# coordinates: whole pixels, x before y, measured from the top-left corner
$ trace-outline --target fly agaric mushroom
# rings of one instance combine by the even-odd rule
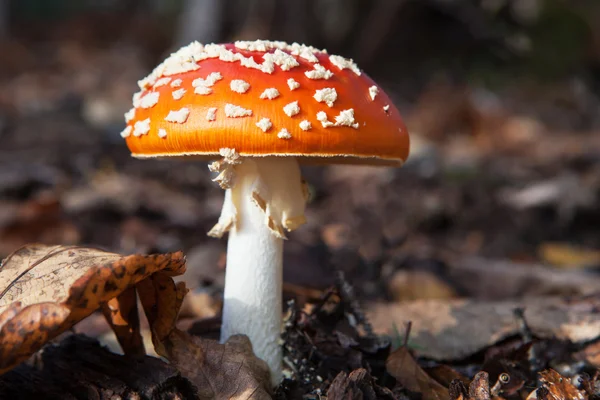
[[[350,60],[304,45],[265,41],[202,45],[196,41],[172,54],[147,77],[138,82],[141,90],[133,96],[134,107],[125,115],[127,126],[122,133],[133,156],[141,158],[193,156],[204,159],[218,159],[208,167],[219,174],[215,179],[226,192],[221,216],[209,235],[219,237],[229,231],[221,340],[225,340],[233,334],[241,333],[249,336],[256,354],[270,365],[273,383],[281,381],[281,349],[279,344],[282,302],[282,255],[285,232],[293,230],[305,222],[306,192],[301,179],[299,163],[306,162],[361,164],[399,166],[407,159],[409,148],[408,134],[399,113],[387,95]]]

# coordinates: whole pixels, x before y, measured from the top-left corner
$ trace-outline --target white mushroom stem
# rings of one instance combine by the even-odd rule
[[[209,234],[213,236],[220,236],[226,230],[230,230],[228,242],[221,341],[225,341],[234,334],[246,334],[251,340],[255,354],[269,364],[273,385],[279,384],[282,378],[282,352],[280,340],[282,321],[282,267],[284,230],[292,230],[304,223],[305,195],[297,160],[292,157],[239,158],[236,164],[228,168],[233,168],[233,186],[227,190],[221,216],[218,223]]]

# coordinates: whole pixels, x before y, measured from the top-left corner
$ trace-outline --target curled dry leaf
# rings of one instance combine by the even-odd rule
[[[444,387],[428,375],[418,364],[410,353],[406,346],[402,346],[392,353],[388,358],[386,362],[386,369],[402,386],[412,392],[422,393],[422,400],[445,400],[449,398],[449,394],[448,389]]]
[[[135,286],[131,286],[118,296],[110,300],[102,305],[102,311],[108,323],[115,333],[118,341],[125,354],[146,355],[140,328],[137,305],[137,296]]]
[[[540,378],[540,382],[544,385],[533,392],[528,396],[528,400],[539,399],[543,399],[544,397],[550,400],[586,400],[588,397],[581,391],[575,387],[569,378],[564,377],[554,370],[552,368],[539,372]]]
[[[166,358],[188,379],[194,384],[199,399],[218,399],[251,400],[271,399],[270,393],[271,385],[269,368],[266,363],[255,356],[249,339],[242,335],[234,335],[223,345],[216,341],[192,336],[174,327],[186,290],[184,282],[175,283],[171,277],[164,273],[160,272],[137,284],[138,292],[152,330],[152,339],[157,353]]]
[[[120,295],[127,289],[158,271],[163,271],[167,274],[176,275],[183,273],[185,269],[185,260],[181,252],[155,255],[137,255],[125,256],[96,249],[73,246],[50,246],[34,244],[22,247],[7,257],[0,268],[0,373],[5,372],[27,358],[50,340],[71,327],[77,322],[91,314],[103,304]]]

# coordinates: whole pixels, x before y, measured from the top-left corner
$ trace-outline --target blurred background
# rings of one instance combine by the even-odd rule
[[[337,269],[343,271],[361,299],[395,302],[423,298],[510,298],[528,294],[580,290],[548,279],[556,269],[594,271],[600,265],[600,1],[591,0],[0,0],[0,258],[27,242],[91,244],[121,253],[185,251],[188,257],[188,285],[209,296],[196,313],[216,313],[222,287],[226,240],[209,239],[205,234],[218,218],[224,192],[213,183],[206,164],[132,159],[119,133],[138,81],[171,52],[195,39],[201,42],[265,39],[297,41],[351,58],[388,92],[405,118],[413,141],[409,163],[398,169],[340,166],[303,168],[312,193],[307,225],[290,235],[285,252],[285,296],[309,299],[334,281]]]

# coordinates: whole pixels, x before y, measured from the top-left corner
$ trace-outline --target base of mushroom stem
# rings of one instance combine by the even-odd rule
[[[304,221],[305,194],[298,164],[294,158],[276,157],[246,159],[239,165],[235,166],[234,186],[228,190],[222,212],[233,214],[234,220],[229,231],[221,342],[225,341],[233,334],[245,334],[250,338],[255,354],[269,365],[274,385],[280,384],[281,378],[282,351],[280,341],[282,318],[282,276],[283,242],[285,231],[294,229]],[[222,216],[221,220],[228,221]]]

